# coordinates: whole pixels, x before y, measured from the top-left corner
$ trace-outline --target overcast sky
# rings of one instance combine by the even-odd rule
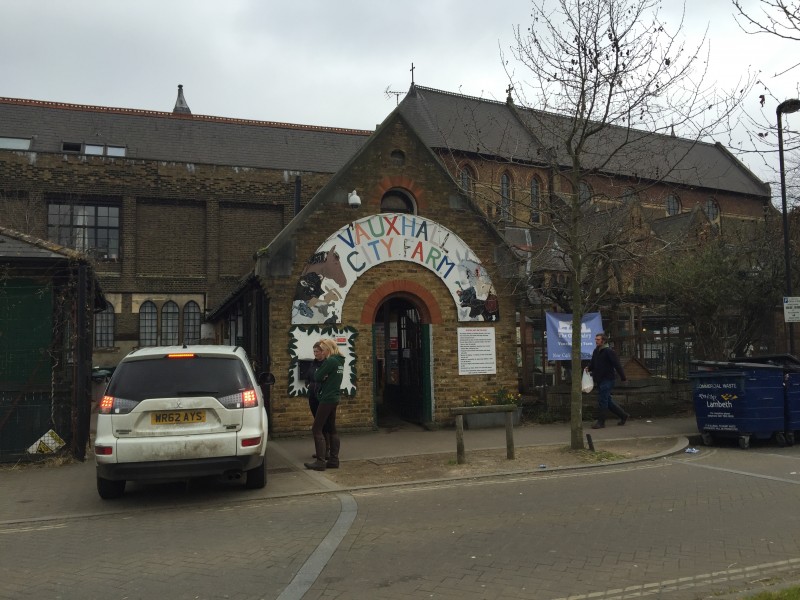
[[[178,84],[184,84],[185,99],[194,114],[373,130],[396,105],[396,97],[384,91],[406,92],[411,82],[411,63],[416,83],[443,90],[503,100],[508,83],[499,54],[513,44],[513,25],[529,25],[529,0],[409,0],[403,3],[367,0],[1,0],[0,11],[0,96],[163,111],[173,110]],[[747,68],[759,72],[768,89],[765,115],[774,121],[776,98],[798,97],[799,68],[777,78],[773,76],[800,61],[800,42],[783,42],[768,36],[747,36],[735,25],[730,0],[689,0],[685,25],[687,43],[698,42],[707,27],[711,47],[713,80],[733,86]],[[678,21],[683,7],[675,0],[664,0],[668,18]],[[743,161],[766,180],[764,161],[744,155]],[[759,85],[747,107],[758,113],[758,95],[766,91]],[[757,0],[744,0],[757,9]]]

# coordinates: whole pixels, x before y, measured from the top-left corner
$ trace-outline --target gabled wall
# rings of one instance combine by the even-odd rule
[[[342,399],[336,423],[343,428],[369,428],[375,426],[373,410],[373,320],[381,299],[387,294],[409,297],[427,307],[426,317],[431,324],[432,347],[433,421],[437,423],[453,423],[448,408],[467,404],[471,395],[504,387],[515,392],[517,388],[515,300],[511,292],[513,286],[500,275],[505,246],[501,239],[464,197],[433,154],[423,145],[401,117],[396,114],[389,117],[351,162],[341,170],[300,215],[297,222],[260,256],[256,269],[270,304],[269,335],[271,342],[271,370],[278,380],[271,393],[272,429],[277,434],[306,430],[312,422],[305,397],[290,397],[285,387],[291,361],[288,347],[292,305],[297,283],[308,259],[332,233],[354,221],[381,212],[381,199],[387,190],[398,188],[410,192],[417,201],[417,214],[447,227],[469,245],[490,276],[498,295],[500,318],[495,322],[459,322],[457,306],[443,281],[432,271],[407,261],[394,261],[377,265],[364,272],[350,289],[343,307],[342,325],[356,328],[356,394]],[[458,375],[458,327],[491,327],[495,330],[497,375]],[[363,203],[357,209],[347,206],[347,193],[357,191]]]

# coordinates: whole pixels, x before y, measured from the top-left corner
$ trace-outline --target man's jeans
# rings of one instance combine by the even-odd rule
[[[598,394],[598,410],[597,421],[604,424],[605,420],[606,409],[610,410],[610,411],[621,418],[624,412],[613,400],[611,393],[615,383],[614,379],[601,381],[597,386]]]

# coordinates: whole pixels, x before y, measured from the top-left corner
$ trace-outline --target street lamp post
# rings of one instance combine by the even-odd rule
[[[779,104],[776,110],[778,134],[779,163],[782,205],[783,238],[784,244],[785,280],[785,292],[787,297],[792,297],[792,286],[790,254],[788,214],[787,205],[782,127],[782,114],[788,114],[796,112],[800,109],[800,99],[789,99]],[[793,324],[790,320],[788,324],[789,328],[788,335],[789,341],[788,345],[790,354],[794,355],[794,337]]]

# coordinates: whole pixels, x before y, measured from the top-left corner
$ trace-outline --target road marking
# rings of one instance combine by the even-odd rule
[[[678,578],[608,590],[592,592],[587,594],[577,594],[559,598],[554,600],[619,600],[625,598],[636,598],[676,591],[697,588],[713,584],[729,582],[737,582],[743,579],[752,579],[791,570],[800,567],[800,558],[734,569],[728,569],[700,575]]]
[[[0,534],[19,533],[31,532],[36,531],[42,531],[65,528],[68,526],[64,523],[60,524],[54,525],[46,525],[35,527],[27,527],[10,529],[6,529],[0,530]]]
[[[724,472],[758,478],[798,485],[800,482],[796,479],[790,479],[772,476],[739,470],[700,464],[695,462],[681,461],[677,461],[673,464],[683,464],[689,466]]]
[[[358,507],[354,498],[348,494],[337,494],[341,504],[341,512],[336,522],[323,540],[309,557],[290,583],[277,598],[277,600],[300,600],[314,583],[336,550],[355,519]]]

